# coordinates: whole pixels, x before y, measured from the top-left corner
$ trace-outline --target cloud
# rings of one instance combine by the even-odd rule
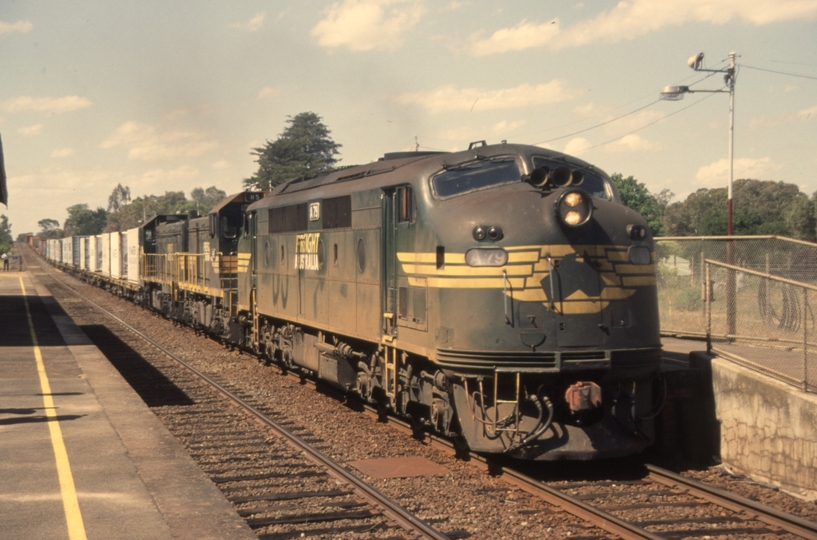
[[[244,23],[239,22],[230,24],[230,27],[241,30],[251,32],[259,31],[262,27],[264,22],[265,16],[264,12],[259,12],[252,18],[248,21]]]
[[[547,45],[560,34],[560,27],[558,21],[554,20],[543,24],[529,23],[525,19],[516,26],[495,31],[488,39],[480,40],[474,35],[474,43],[470,52],[476,56],[483,56],[501,52],[515,51]]]
[[[282,89],[279,87],[272,87],[266,86],[260,90],[258,94],[259,99],[276,97],[282,94]]]
[[[312,29],[311,34],[318,38],[318,44],[323,47],[336,48],[344,46],[354,51],[365,51],[375,49],[393,50],[399,47],[402,35],[413,28],[421,19],[426,12],[425,0],[345,0],[333,4],[324,10],[325,17]]]
[[[534,86],[527,84],[523,84],[517,87],[494,90],[482,90],[474,88],[457,89],[452,85],[443,86],[428,92],[405,93],[393,99],[396,103],[406,105],[418,105],[433,113],[452,111],[484,111],[546,104],[572,99],[577,93],[568,89],[565,80],[555,79],[551,82]]]
[[[439,138],[447,141],[470,142],[477,139],[485,138],[486,134],[497,136],[507,133],[525,124],[524,120],[508,122],[507,120],[503,120],[489,127],[476,127],[469,125],[448,129],[434,134]]]
[[[211,168],[215,169],[216,170],[226,169],[227,168],[231,165],[229,161],[223,159],[218,161],[211,164]]]
[[[570,155],[577,156],[585,151],[593,145],[586,138],[580,137],[576,138],[572,139],[566,144],[563,152]]]
[[[142,174],[136,183],[142,188],[149,186],[173,186],[177,188],[179,184],[185,181],[194,179],[199,176],[199,170],[195,167],[185,165],[172,170],[158,169],[153,169]]]
[[[584,20],[563,29],[557,19],[541,23],[534,23],[523,20],[515,26],[496,30],[490,37],[482,39],[476,34],[472,39],[471,53],[479,56],[538,47],[557,49],[576,47],[593,43],[613,43],[636,38],[669,26],[680,26],[687,23],[699,23],[721,25],[735,21],[742,22],[758,26],[789,20],[814,19],[817,15],[817,0],[689,0],[685,2],[656,2],[652,0],[621,0],[614,8],[600,13],[594,18]]]
[[[734,159],[734,179],[748,178],[753,179],[762,179],[767,178],[780,169],[780,166],[776,164],[768,157],[755,159],[751,158]],[[726,157],[711,164],[700,168],[697,172],[695,177],[697,185],[701,187],[725,187],[729,179],[729,161]]]
[[[30,21],[26,20],[27,21],[18,21],[14,23],[8,23],[0,20],[0,35],[7,33],[11,33],[15,32],[26,33],[33,29],[33,25]]]
[[[494,125],[491,130],[493,133],[500,134],[509,132],[525,124],[525,120],[521,120],[509,122],[505,120],[502,120]]]
[[[608,145],[605,145],[608,152],[625,152],[654,150],[659,146],[655,143],[647,140],[636,134],[629,134],[616,141],[613,142]]]
[[[588,117],[601,116],[602,113],[599,110],[598,106],[592,102],[588,102],[587,104],[574,107],[574,111],[579,115],[584,117]]]
[[[9,188],[44,201],[48,199],[44,206],[56,206],[59,211],[64,210],[67,196],[73,192],[90,193],[109,192],[112,186],[121,182],[126,183],[121,172],[114,173],[93,169],[67,169],[56,166],[49,166],[28,174],[13,177],[13,183],[9,181]],[[42,195],[48,196],[43,200]]]
[[[26,126],[22,127],[17,130],[17,133],[25,137],[32,137],[37,135],[41,133],[44,126],[41,124],[34,124],[36,125]]]
[[[161,159],[197,157],[214,150],[218,147],[218,142],[208,139],[204,134],[191,130],[175,130],[159,131],[155,127],[133,121],[129,121],[121,125],[108,139],[101,143],[100,147],[104,149],[119,147],[128,147],[128,159],[149,161]]]
[[[52,151],[51,156],[53,158],[60,158],[67,157],[73,154],[75,149],[66,147],[67,148],[56,149]]]
[[[609,135],[619,135],[623,132],[637,130],[666,117],[665,113],[655,110],[645,110],[637,113],[626,116],[604,126],[604,131]],[[622,115],[608,114],[603,117],[601,121],[608,121],[612,120],[617,116]]]
[[[764,115],[753,117],[750,122],[750,127],[755,130],[760,129],[778,128],[786,125],[814,120],[817,120],[817,106],[813,106],[793,113],[787,112],[777,112],[776,114]]]
[[[36,98],[29,96],[20,96],[0,103],[0,110],[11,113],[18,112],[36,112],[58,114],[69,112],[84,108],[90,107],[92,103],[87,98],[76,96],[67,96],[56,98],[46,97]]]
[[[797,118],[804,120],[809,120],[813,115],[817,120],[817,106],[814,106],[807,109],[802,110],[797,112]]]

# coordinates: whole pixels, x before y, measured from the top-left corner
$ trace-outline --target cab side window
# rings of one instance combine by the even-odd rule
[[[405,186],[398,189],[397,197],[398,209],[398,223],[413,223],[415,220],[415,207],[412,186]]]

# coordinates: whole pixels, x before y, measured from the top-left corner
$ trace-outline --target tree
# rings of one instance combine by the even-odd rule
[[[62,229],[60,229],[58,221],[50,218],[45,218],[38,221],[38,225],[41,229],[39,236],[43,238],[52,239],[60,238],[64,236]]]
[[[792,237],[803,240],[814,241],[817,239],[817,215],[815,215],[815,210],[814,201],[809,199],[804,195],[797,197],[793,204],[791,209],[785,215],[786,221],[790,228]]]
[[[76,204],[66,209],[69,216],[64,223],[64,232],[66,236],[73,236],[78,235],[83,236],[100,234],[106,226],[108,212],[103,208],[99,207],[94,211],[90,210],[87,204]]]
[[[167,191],[163,196],[150,195],[136,198],[130,203],[120,208],[118,212],[109,214],[104,232],[112,232],[128,230],[137,226],[144,220],[156,215],[186,212],[186,206],[188,202],[183,191]]]
[[[11,250],[13,243],[13,237],[11,231],[11,224],[9,224],[7,216],[3,215],[0,215],[0,253],[5,253]]]
[[[688,196],[686,200],[669,205],[665,214],[665,222],[667,226],[669,235],[677,236],[720,235],[726,233],[726,219],[725,215],[726,201],[726,190],[722,188],[712,189],[702,188]]]
[[[213,186],[206,189],[196,188],[191,191],[191,202],[195,203],[194,209],[198,211],[199,215],[206,215],[215,206],[223,200],[227,195],[225,192]]]
[[[120,182],[114,189],[109,197],[107,211],[110,213],[118,212],[122,207],[131,202],[131,197],[130,188],[126,186],[124,188]]]
[[[342,146],[331,139],[329,130],[322,122],[321,117],[312,112],[302,112],[287,120],[288,126],[275,142],[267,141],[265,146],[253,149],[252,155],[257,156],[258,170],[252,177],[244,180],[244,185],[249,188],[259,184],[263,190],[270,190],[277,185],[294,178],[312,175],[331,170],[339,160],[333,156],[339,155],[338,149]]]
[[[666,230],[661,220],[667,206],[674,194],[666,189],[657,195],[651,194],[644,184],[639,182],[632,176],[624,178],[622,174],[616,173],[611,177],[624,204],[639,213],[647,222],[654,236],[662,236]]]
[[[813,205],[809,205],[808,199],[796,185],[783,182],[765,181],[750,179],[738,179],[733,184],[733,233],[737,235],[771,235],[794,236],[800,238],[814,238],[815,221]],[[665,219],[670,235],[688,236],[693,235],[709,236],[727,234],[727,188],[701,188],[687,197],[682,203],[674,203],[667,208]]]

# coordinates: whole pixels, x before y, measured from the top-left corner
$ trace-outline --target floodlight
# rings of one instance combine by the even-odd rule
[[[697,71],[701,67],[704,56],[704,52],[702,52],[692,56],[688,59],[688,64],[690,68]]]
[[[689,92],[689,86],[665,86],[660,93],[660,100],[666,100],[675,101],[682,100],[684,94]]]

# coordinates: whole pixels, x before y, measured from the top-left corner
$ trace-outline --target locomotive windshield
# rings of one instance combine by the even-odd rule
[[[586,169],[582,169],[583,181],[578,185],[592,196],[609,200],[612,200],[611,190],[609,189],[605,180],[599,175]],[[565,165],[563,162],[556,161],[543,157],[537,156],[533,157],[533,168],[543,168],[552,170]]]
[[[438,197],[445,198],[508,183],[519,182],[521,178],[521,173],[515,158],[500,158],[502,159],[485,160],[466,163],[447,170],[433,177],[431,181],[434,192]]]

